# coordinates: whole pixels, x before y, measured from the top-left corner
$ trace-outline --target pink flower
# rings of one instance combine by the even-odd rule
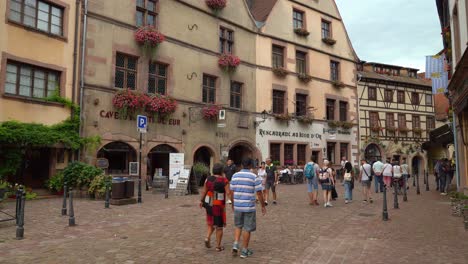
[[[148,27],[142,27],[138,29],[135,33],[135,38],[136,42],[140,45],[148,45],[152,47],[155,47],[161,43],[165,40],[165,36],[161,33],[157,31],[154,27],[146,26]]]
[[[219,66],[224,67],[222,68],[234,69],[239,65],[241,61],[240,61],[239,57],[236,56],[231,54],[222,54],[219,58],[218,62]]]
[[[202,108],[202,114],[204,119],[209,120],[213,120],[217,119],[219,111],[223,108],[222,107],[218,105],[210,105]]]
[[[227,0],[207,0],[205,1],[207,5],[207,6],[211,8],[211,9],[218,10],[223,9],[225,6],[226,8]]]

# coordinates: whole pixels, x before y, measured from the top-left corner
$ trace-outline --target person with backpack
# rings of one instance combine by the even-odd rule
[[[310,160],[312,161],[308,162],[304,169],[304,175],[307,181],[307,185],[309,200],[309,205],[316,205],[318,206],[319,204],[317,200],[318,192],[318,176],[319,168],[318,164],[316,164],[315,160]]]
[[[372,177],[372,169],[371,165],[367,163],[368,162],[364,159],[361,160],[360,174],[359,181],[361,182],[363,189],[363,194],[364,198],[363,202],[367,203],[368,202],[372,203],[373,201],[371,197],[371,190],[370,192]]]
[[[391,186],[393,173],[392,166],[390,163],[390,159],[387,159],[383,167],[383,171],[382,172],[383,176],[383,180],[386,187],[388,190]]]
[[[378,159],[372,164],[372,168],[375,177],[374,182],[375,193],[381,192],[385,191],[383,190],[384,186],[383,177],[383,173],[384,163],[381,162],[380,159]]]
[[[351,162],[347,161],[344,166],[343,176],[345,193],[344,196],[345,200],[345,204],[347,204],[352,201],[352,193],[354,185],[354,181],[353,168]]]
[[[224,166],[219,163],[213,165],[213,175],[208,177],[205,181],[200,203],[200,208],[206,208],[207,234],[205,240],[205,247],[211,248],[210,242],[212,233],[216,230],[216,243],[217,241],[216,251],[221,251],[225,248],[221,245],[223,234],[223,229],[226,225],[226,217],[225,202],[230,191],[229,180],[223,176],[223,172]]]
[[[329,166],[330,162],[327,160],[323,160],[323,165],[319,172],[319,181],[322,187],[324,202],[324,207],[332,207],[331,201],[332,197],[332,190],[334,183],[332,174],[332,170]]]
[[[399,195],[401,190],[401,187],[402,189],[404,184],[402,180],[403,175],[401,167],[398,160],[393,160],[393,168],[392,166],[393,174],[393,184],[394,184],[398,187],[395,189],[400,190],[398,193]]]

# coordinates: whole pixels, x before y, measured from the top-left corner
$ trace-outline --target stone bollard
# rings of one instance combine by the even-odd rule
[[[65,182],[64,187],[63,202],[61,214],[62,216],[67,215],[67,186]]]
[[[20,193],[21,199],[20,197],[21,202],[19,210],[19,216],[17,220],[16,238],[18,240],[20,240],[24,238],[24,214],[25,208],[26,192],[22,189],[24,188],[20,187]]]
[[[398,186],[398,181],[394,181],[394,209],[399,209],[398,196],[398,189],[397,184]]]
[[[69,195],[69,226],[73,226],[77,225],[75,223],[74,211],[73,202],[73,197],[72,188],[70,188]]]
[[[383,211],[382,220],[384,221],[388,221],[388,217],[387,200],[387,189],[385,185],[384,184],[383,199]]]

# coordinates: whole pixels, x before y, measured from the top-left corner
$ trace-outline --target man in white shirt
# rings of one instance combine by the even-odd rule
[[[368,162],[364,159],[361,160],[360,175],[359,180],[361,183],[363,187],[363,194],[364,198],[363,202],[367,203],[368,202],[372,203],[373,201],[371,197],[371,193],[370,189],[371,185],[371,173],[372,169],[371,165],[367,163]]]
[[[406,158],[403,158],[402,161],[401,168],[402,172],[402,176],[404,180],[405,188],[409,189],[408,188],[408,186],[407,182],[408,178],[410,175],[409,171],[409,167],[407,163],[406,162]]]
[[[384,185],[383,182],[383,178],[382,174],[384,165],[380,160],[377,160],[377,161],[373,163],[372,167],[374,174],[375,178],[374,181],[375,193],[382,192],[383,192]]]

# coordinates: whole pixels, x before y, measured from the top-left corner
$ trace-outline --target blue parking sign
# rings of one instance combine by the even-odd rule
[[[147,124],[147,116],[139,115],[137,117],[137,127],[139,131],[143,131],[146,132]]]

